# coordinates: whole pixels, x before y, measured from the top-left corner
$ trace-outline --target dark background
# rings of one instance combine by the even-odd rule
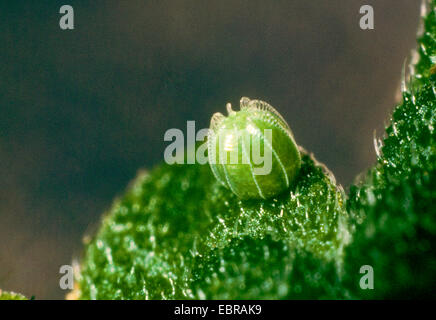
[[[109,208],[114,197],[122,193],[139,168],[150,168],[162,161],[165,145],[163,134],[169,128],[186,129],[186,120],[196,120],[197,129],[208,127],[210,116],[217,111],[224,112],[226,101],[237,106],[241,95],[269,101],[288,121],[299,144],[311,151],[334,172],[339,182],[347,188],[355,176],[374,163],[373,129],[380,134],[395,103],[403,62],[415,45],[415,34],[419,19],[419,0],[215,1],[114,1],[25,2],[9,0],[0,3],[0,288],[35,295],[37,299],[63,298],[66,293],[59,288],[59,268],[80,253],[82,235],[98,222],[101,213]],[[375,12],[375,30],[365,32],[359,28],[359,7],[365,4],[373,5]],[[63,31],[59,27],[59,9],[62,4],[72,4],[75,14],[75,29]]]

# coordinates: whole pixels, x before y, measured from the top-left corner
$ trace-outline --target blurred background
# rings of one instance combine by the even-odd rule
[[[114,197],[121,194],[139,168],[151,168],[163,160],[163,152],[168,143],[163,141],[164,132],[172,127],[186,131],[186,120],[195,120],[197,129],[208,127],[211,115],[218,111],[224,112],[226,101],[237,106],[241,96],[262,99],[272,104],[288,121],[299,144],[311,151],[335,173],[338,182],[347,188],[357,174],[365,170],[374,162],[373,131],[381,135],[397,97],[403,63],[414,46],[419,18],[420,0],[371,0],[201,1],[128,1],[49,1],[1,1],[0,9],[0,288],[20,292],[38,299],[63,299],[66,292],[59,288],[59,268],[81,253],[83,234],[98,222],[100,215],[109,208]],[[366,3],[372,5],[375,13],[375,30],[364,31],[359,28],[359,8]],[[59,8],[64,4],[73,5],[75,17],[75,30],[59,29]]]

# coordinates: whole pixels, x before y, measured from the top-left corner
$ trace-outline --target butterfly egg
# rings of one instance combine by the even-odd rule
[[[228,102],[227,107],[228,118],[220,113],[216,113],[212,116],[208,136],[208,153],[209,163],[215,177],[241,199],[265,199],[273,197],[287,190],[297,175],[301,164],[301,156],[289,126],[280,114],[268,103],[243,97],[240,102],[240,111],[234,111]]]

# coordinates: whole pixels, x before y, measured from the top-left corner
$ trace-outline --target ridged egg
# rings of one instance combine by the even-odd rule
[[[209,163],[213,173],[218,180],[241,199],[266,199],[278,195],[288,189],[296,177],[301,165],[301,158],[299,150],[289,126],[280,114],[269,104],[260,100],[251,100],[244,96],[240,101],[240,111],[234,111],[228,102],[227,107],[228,117],[220,113],[216,113],[212,116],[208,136],[208,155]]]

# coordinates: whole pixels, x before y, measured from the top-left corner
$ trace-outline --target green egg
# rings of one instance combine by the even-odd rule
[[[228,117],[216,112],[212,117],[208,137],[208,153],[209,163],[215,177],[241,199],[267,199],[278,195],[289,189],[300,168],[301,158],[299,150],[289,126],[280,114],[268,103],[243,97],[240,102],[240,111],[233,111],[230,104],[227,104]]]

